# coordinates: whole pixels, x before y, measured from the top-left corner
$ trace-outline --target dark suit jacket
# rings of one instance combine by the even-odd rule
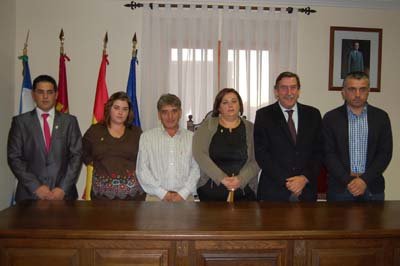
[[[355,177],[350,177],[350,161],[349,146],[348,123],[347,108],[345,104],[325,114],[323,121],[325,163],[328,171],[328,193],[343,192],[347,188],[347,184]],[[390,162],[392,155],[392,134],[390,121],[387,112],[368,104],[367,110],[368,122],[368,140],[367,153],[366,172],[360,177],[366,182],[367,186],[371,193],[380,193],[384,191],[384,179],[382,174]]]
[[[76,183],[79,176],[82,163],[82,147],[81,134],[77,120],[74,116],[55,111],[50,151],[47,155],[45,148],[45,142],[39,120],[35,108],[34,110],[14,117],[12,123],[8,138],[8,145],[7,149],[8,159],[8,163],[18,182],[16,194],[16,201],[31,199],[37,199],[34,192],[40,185],[46,185],[51,189],[58,187],[64,190],[65,194],[65,199],[77,199]]]
[[[257,110],[254,128],[255,155],[258,163],[262,170],[259,182],[257,196],[259,200],[278,201],[288,201],[291,193],[286,187],[285,183],[287,178],[298,175],[305,175],[309,181],[304,188],[302,193],[299,198],[301,201],[314,201],[317,197],[317,178],[320,171],[322,152],[321,119],[321,115],[318,109],[298,103],[298,127],[296,145],[292,140],[286,120],[278,102]]]

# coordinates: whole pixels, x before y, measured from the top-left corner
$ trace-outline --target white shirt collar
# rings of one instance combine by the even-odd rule
[[[54,107],[48,111],[46,112],[37,107],[36,106],[36,111],[39,117],[41,117],[42,114],[47,113],[48,113],[50,117],[54,117],[55,113],[55,107]]]
[[[170,137],[171,137],[168,133],[167,131],[161,123],[160,129],[163,133]],[[175,136],[179,136],[181,133],[181,128],[180,125],[176,133],[173,137]]]
[[[278,100],[278,103],[283,113],[284,113],[288,110],[292,110],[296,113],[298,110],[297,102],[291,109],[288,109],[282,106]]]

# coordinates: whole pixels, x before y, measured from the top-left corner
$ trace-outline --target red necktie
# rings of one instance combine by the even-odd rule
[[[49,125],[47,121],[47,119],[49,115],[48,113],[44,113],[41,115],[43,119],[43,128],[45,139],[46,151],[49,152],[51,143],[51,137]]]
[[[296,144],[296,131],[293,119],[292,118],[293,112],[295,111],[291,110],[286,110],[286,111],[288,114],[288,125],[290,133],[295,144]]]

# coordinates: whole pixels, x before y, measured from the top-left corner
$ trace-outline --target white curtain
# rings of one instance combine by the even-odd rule
[[[200,8],[193,7],[185,8],[181,6],[172,8],[168,6],[159,8],[156,4],[153,9],[143,9],[143,19],[142,40],[139,61],[141,80],[141,88],[138,92],[140,112],[143,130],[158,126],[156,103],[161,94],[170,92],[176,94],[182,101],[183,116],[181,120],[181,126],[186,127],[187,115],[192,114],[196,123],[200,122],[208,111],[212,109],[214,98],[218,90],[218,41],[221,41],[221,57],[220,88],[233,87],[239,91],[245,103],[245,109],[244,113],[250,120],[254,120],[254,113],[257,108],[268,103],[271,95],[273,81],[279,72],[287,70],[296,71],[297,15],[289,15],[274,11],[232,10],[210,9],[204,6]]]
[[[297,58],[297,14],[288,14],[284,12],[257,10],[250,10],[249,8],[245,10],[227,10],[222,13],[222,23],[221,38],[222,42],[221,63],[221,87],[232,87],[239,91],[244,103],[244,113],[250,121],[254,121],[256,109],[269,104],[274,101],[273,85],[277,76],[283,71],[289,71],[296,72]]]

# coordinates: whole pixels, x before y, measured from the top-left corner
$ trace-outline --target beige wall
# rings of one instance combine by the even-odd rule
[[[17,54],[21,53],[21,49],[24,42],[27,30],[30,29],[29,52],[30,67],[32,78],[40,74],[47,73],[58,79],[59,41],[59,34],[62,27],[64,29],[65,37],[65,51],[71,60],[67,65],[68,88],[70,113],[77,116],[83,134],[91,123],[95,92],[102,52],[104,34],[108,31],[109,43],[108,41],[109,64],[107,71],[108,94],[121,90],[125,91],[126,87],[131,55],[132,40],[133,34],[137,32],[139,40],[138,48],[140,48],[141,11],[132,11],[128,8],[123,7],[124,1],[97,0],[70,0],[66,1],[54,0],[42,0],[38,1],[22,0],[17,0],[16,38]],[[16,74],[15,80],[16,84],[21,84],[20,65],[15,61],[14,67]],[[78,182],[78,187],[81,192],[84,188],[86,167],[84,167]],[[20,93],[16,91],[14,97],[16,105]],[[8,129],[10,123],[5,123]]]
[[[0,6],[0,87],[0,152],[0,210],[8,206],[10,201],[15,182],[7,165],[6,147],[9,124],[14,108],[14,92],[15,88],[14,71],[14,63],[17,59],[15,53],[15,37],[16,29],[15,25],[16,7],[14,0],[2,0]]]
[[[72,60],[67,64],[70,107],[70,112],[78,117],[82,132],[86,131],[90,123],[102,48],[102,41],[105,31],[109,31],[109,43],[108,48],[110,65],[107,70],[107,78],[110,94],[120,89],[125,91],[131,50],[131,39],[134,32],[138,33],[140,50],[141,22],[141,10],[132,11],[123,7],[124,1],[97,0],[71,0],[67,1],[53,0],[34,1],[30,0],[16,0],[16,14],[8,11],[13,5],[13,0],[3,0],[0,5],[0,15],[5,14],[9,21],[7,28],[0,24],[0,34],[8,36],[7,62],[0,62],[0,72],[3,78],[1,84],[5,83],[15,87],[13,98],[15,113],[18,105],[19,89],[21,82],[21,65],[15,58],[21,53],[27,29],[30,29],[29,53],[32,78],[42,73],[48,73],[58,78],[58,55],[59,49],[58,34],[63,26],[66,35],[65,50]],[[395,174],[400,168],[398,140],[400,128],[399,122],[394,119],[400,108],[396,101],[400,94],[396,87],[396,62],[400,62],[397,45],[400,41],[399,29],[394,26],[400,24],[400,11],[387,11],[337,8],[316,8],[318,12],[310,16],[300,15],[299,24],[298,55],[298,71],[302,80],[302,89],[301,102],[319,107],[322,113],[342,103],[339,92],[328,92],[328,62],[329,32],[330,26],[343,26],[383,28],[382,89],[382,93],[371,93],[370,103],[384,107],[392,118],[392,123],[394,134],[394,156],[391,164],[386,172],[387,182],[387,199],[400,199],[399,193],[395,193],[399,184]],[[1,137],[6,135],[10,124],[9,115],[2,119]],[[2,111],[11,102],[5,97],[1,98]],[[7,171],[3,157],[0,165],[2,177]],[[85,177],[84,168],[79,181],[79,186],[82,190]],[[1,186],[0,195],[6,195],[10,188]],[[5,150],[5,138],[0,138],[0,149]],[[0,208],[5,205],[4,199],[0,204]],[[138,70],[140,75],[140,56]],[[2,90],[2,96],[8,95]],[[14,79],[6,78],[14,75]],[[14,17],[16,22],[11,23]]]
[[[298,72],[302,80],[302,90],[301,101],[319,108],[322,114],[335,107],[343,103],[339,92],[328,91],[329,61],[329,38],[330,26],[364,27],[371,28],[383,28],[381,91],[380,93],[370,93],[369,102],[384,109],[388,112],[391,119],[394,142],[394,151],[392,161],[385,173],[386,181],[386,199],[391,200],[400,200],[400,180],[398,176],[400,169],[399,139],[400,125],[399,119],[396,119],[396,115],[400,114],[400,106],[398,100],[400,97],[399,81],[396,80],[398,73],[398,62],[400,62],[400,54],[398,46],[400,42],[400,11],[367,10],[335,8],[317,8],[318,12],[316,14],[309,16],[300,15],[299,26],[298,51]]]

